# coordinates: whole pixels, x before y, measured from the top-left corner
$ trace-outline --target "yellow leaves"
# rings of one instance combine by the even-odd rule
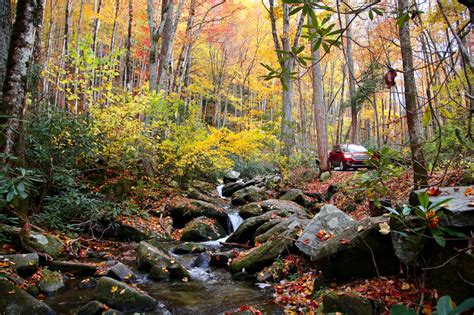
[[[114,293],[118,290],[118,286],[114,286],[112,287],[110,292],[113,293]]]

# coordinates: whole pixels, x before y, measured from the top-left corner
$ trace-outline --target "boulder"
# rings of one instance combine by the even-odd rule
[[[213,240],[216,240],[225,236],[226,234],[224,228],[218,223],[213,219],[205,217],[199,217],[194,219],[190,222],[186,224],[182,231],[181,241],[197,242]]]
[[[106,311],[108,307],[104,304],[98,301],[92,301],[83,306],[78,310],[77,315],[102,315],[104,311]]]
[[[259,188],[255,186],[250,186],[243,189],[237,191],[232,194],[232,205],[237,206],[243,205],[248,203],[260,201],[265,197],[265,190],[261,188]]]
[[[199,180],[193,180],[190,184],[189,186],[197,190],[203,194],[207,195],[211,195],[214,191],[215,193],[215,184]]]
[[[456,227],[474,227],[474,207],[470,206],[472,203],[472,196],[465,196],[466,189],[474,188],[470,186],[461,186],[457,187],[446,187],[440,188],[441,194],[437,196],[430,196],[429,198],[431,203],[435,203],[448,198],[452,198],[452,200],[442,206],[442,210],[445,214],[445,216],[442,223],[447,226]],[[410,196],[410,204],[414,206],[419,205],[417,194],[426,190],[425,188],[412,193]]]
[[[215,267],[227,268],[230,264],[230,263],[237,253],[234,249],[229,251],[212,253],[211,252],[209,265]]]
[[[372,300],[346,292],[331,292],[323,296],[323,307],[325,313],[335,313],[337,312],[349,315],[358,315],[362,314],[367,315],[373,314],[374,315],[382,314],[383,308],[381,304],[375,300]]]
[[[264,224],[272,220],[278,219],[280,216],[284,217],[288,214],[283,211],[271,211],[259,216],[249,218],[242,223],[233,234],[232,233],[226,241],[230,243],[249,244],[253,244],[254,236],[257,229]]]
[[[210,265],[211,258],[210,254],[206,252],[207,253],[202,253],[193,261],[192,266],[195,267],[204,268],[208,268]]]
[[[395,255],[393,249],[390,235],[381,234],[379,224],[384,222],[388,219],[382,217],[370,218],[356,222],[343,231],[324,241],[317,243],[317,247],[313,250],[309,251],[311,260],[318,269],[322,271],[323,275],[330,279],[345,280],[356,278],[367,278],[371,277],[393,275],[399,273],[399,261]]]
[[[274,210],[278,210],[287,212],[289,215],[290,213],[297,214],[303,216],[307,216],[308,213],[306,209],[300,205],[292,201],[284,200],[271,199],[263,201],[261,205],[264,212],[266,212]]]
[[[181,244],[180,244],[176,247],[173,249],[173,253],[178,254],[200,253],[207,251],[206,250],[205,246],[201,244],[193,242],[186,242]]]
[[[187,223],[193,219],[203,216],[209,218],[215,219],[226,231],[228,233],[230,233],[230,222],[228,217],[226,213],[221,209],[210,203],[204,201],[185,198],[177,198],[172,204],[168,205],[170,215],[173,219],[173,225],[177,228],[182,228]]]
[[[146,293],[138,290],[124,283],[108,277],[102,277],[98,282],[94,294],[94,298],[120,311],[131,312],[138,312],[153,311],[157,306],[157,301]]]
[[[290,189],[283,195],[278,199],[283,200],[285,200],[292,201],[304,207],[309,208],[312,206],[312,203],[308,197],[304,194],[302,190],[298,189]]]
[[[230,270],[232,273],[243,272],[255,273],[272,264],[278,256],[281,256],[288,252],[292,245],[292,241],[284,238],[279,238],[267,242],[244,253],[240,255],[233,260],[230,265]]]
[[[225,172],[223,177],[224,181],[224,183],[235,182],[239,179],[240,175],[240,173],[236,171],[231,170],[226,172]]]
[[[263,213],[263,210],[260,203],[256,202],[252,203],[250,203],[245,205],[240,208],[239,213],[240,217],[242,217],[244,219],[248,219],[248,218],[260,215]]]
[[[23,315],[35,314],[40,315],[51,315],[56,314],[49,306],[42,302],[36,299],[25,291],[15,286],[6,280],[4,279],[0,279],[0,314]]]
[[[188,281],[190,278],[190,276],[187,270],[181,265],[177,263],[174,263],[167,267],[169,274],[170,279],[181,280]]]
[[[53,293],[65,287],[64,282],[64,281],[61,273],[60,273],[56,271],[51,271],[47,269],[43,269],[41,272],[42,277],[41,278],[38,284],[39,289],[44,292],[44,293],[49,294]]]
[[[20,274],[30,274],[35,272],[38,267],[39,263],[39,257],[37,253],[30,253],[26,254],[0,255],[0,261],[8,262],[15,271]]]
[[[170,278],[170,274],[169,270],[165,267],[157,265],[154,265],[151,269],[149,273],[148,278],[155,281],[168,281]]]
[[[166,267],[171,264],[172,258],[161,250],[155,247],[144,241],[142,241],[137,248],[136,253],[137,253],[136,257],[136,261],[138,269],[146,271],[150,270],[152,266],[157,265],[162,267]]]
[[[319,213],[314,216],[306,227],[304,228],[303,233],[298,239],[296,245],[302,252],[311,257],[313,256],[319,245],[325,242],[316,236],[323,230],[329,235],[335,235],[343,231],[354,224],[354,222],[351,217],[346,214],[333,205],[326,205],[321,208]]]
[[[263,233],[259,235],[256,232],[255,243],[263,243],[268,241],[274,238],[282,235],[286,235],[292,238],[296,236],[298,232],[303,230],[304,227],[308,224],[309,220],[307,219],[299,218],[295,216],[291,216],[281,220],[281,221]]]
[[[238,182],[229,183],[224,186],[222,190],[222,195],[225,197],[231,197],[233,193],[244,188],[248,186],[242,181],[236,181]]]
[[[53,235],[49,234],[43,234],[39,233],[31,232],[29,237],[24,238],[25,244],[33,248],[39,252],[44,253],[54,258],[57,258],[63,256],[64,246],[63,242],[57,237]]]
[[[63,273],[70,273],[76,275],[94,275],[98,269],[97,265],[91,263],[87,263],[70,261],[53,261],[48,268],[53,271],[59,271]]]
[[[117,226],[109,231],[111,232],[106,231],[106,236],[111,237],[121,241],[129,241],[138,242],[149,239],[155,236],[156,233],[144,227],[140,227],[129,224],[125,222],[116,222]]]
[[[129,282],[133,282],[136,278],[136,276],[132,270],[126,265],[120,262],[118,262],[112,267],[108,270],[107,275],[109,277],[122,281]]]

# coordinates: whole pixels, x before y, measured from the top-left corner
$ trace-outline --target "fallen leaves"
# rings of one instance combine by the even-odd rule
[[[438,196],[443,192],[438,188],[440,187],[431,187],[426,191],[428,192],[426,192],[428,196]]]
[[[110,293],[111,291],[111,293],[115,293],[118,289],[118,286],[112,286]]]
[[[343,245],[350,244],[351,241],[348,239],[344,238],[340,240],[339,243]]]
[[[321,241],[325,241],[333,237],[333,234],[329,233],[325,230],[321,229],[317,234],[316,232],[316,237]]]
[[[474,189],[472,187],[468,187],[468,189],[467,187],[464,193],[465,196],[474,196]]]

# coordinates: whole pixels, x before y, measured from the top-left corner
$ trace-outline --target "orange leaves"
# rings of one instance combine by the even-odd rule
[[[430,187],[427,191],[427,195],[430,196],[437,196],[441,194],[441,189],[440,191],[439,187]]]
[[[316,232],[316,237],[321,241],[325,241],[333,237],[333,234],[329,233],[325,230],[321,229],[317,234]]]
[[[343,238],[342,240],[341,238],[340,242],[339,240],[340,244],[347,245],[345,244],[350,244],[351,241],[348,239]]]
[[[465,196],[474,196],[474,189],[472,187],[468,187],[468,189],[467,187],[464,193]]]

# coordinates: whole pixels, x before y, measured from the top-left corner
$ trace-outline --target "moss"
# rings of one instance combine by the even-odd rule
[[[3,279],[0,279],[0,314],[29,314],[46,315],[55,314],[51,308],[44,303],[35,299],[35,298],[23,290],[15,286],[9,282]]]

